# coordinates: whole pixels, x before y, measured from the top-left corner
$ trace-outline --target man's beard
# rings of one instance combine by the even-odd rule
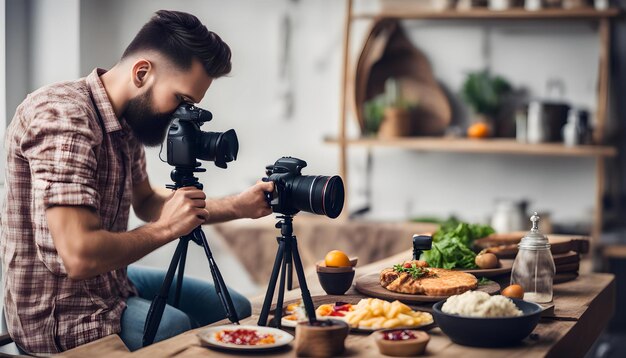
[[[149,147],[159,146],[164,141],[167,130],[172,120],[171,113],[157,113],[151,109],[152,95],[152,88],[144,94],[130,99],[124,112],[123,116],[131,128],[135,137],[143,144]]]

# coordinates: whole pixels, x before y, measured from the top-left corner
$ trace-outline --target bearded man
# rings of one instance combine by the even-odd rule
[[[231,71],[231,51],[218,35],[208,30],[195,16],[180,12],[160,10],[137,34],[114,67],[107,71],[97,68],[85,78],[44,87],[28,95],[18,108],[6,134],[6,191],[2,209],[0,245],[4,284],[4,311],[10,335],[19,347],[28,353],[49,354],[61,352],[117,332],[131,350],[140,349],[144,324],[150,303],[162,284],[164,272],[128,266],[154,250],[190,232],[199,225],[244,218],[258,218],[272,213],[263,193],[273,190],[273,183],[260,182],[235,196],[208,200],[203,192],[191,186],[173,192],[152,187],[147,176],[143,145],[152,146],[162,144],[173,112],[180,104],[200,102],[213,81]],[[155,341],[225,318],[225,313],[211,283],[185,278],[179,308],[167,305]],[[250,301],[233,291],[231,295],[240,318],[250,315]],[[148,223],[132,231],[126,231],[131,204],[138,217]]]

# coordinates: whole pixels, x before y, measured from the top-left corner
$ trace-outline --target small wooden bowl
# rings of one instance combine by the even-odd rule
[[[351,266],[337,267],[330,267],[326,266],[325,261],[323,260],[317,262],[316,264],[316,268],[317,272],[337,273],[348,272],[354,271],[354,267],[357,265],[358,261],[358,257],[353,257],[355,258],[350,258],[350,260]]]
[[[417,337],[413,339],[392,341],[383,339],[384,332],[396,331],[399,329],[390,329],[388,330],[378,331],[373,334],[377,345],[381,354],[390,356],[405,357],[421,355],[425,352],[426,346],[430,340],[430,336],[426,332],[418,330],[409,330]]]
[[[352,282],[354,278],[355,274],[354,268],[350,271],[344,272],[336,272],[332,273],[328,272],[317,272],[318,278],[322,287],[327,294],[332,295],[342,295],[352,286]]]
[[[297,356],[328,357],[334,357],[340,355],[345,349],[345,340],[349,331],[349,327],[346,322],[338,320],[328,320],[332,322],[332,326],[312,326],[307,322],[302,322],[297,325],[295,331],[295,348]]]

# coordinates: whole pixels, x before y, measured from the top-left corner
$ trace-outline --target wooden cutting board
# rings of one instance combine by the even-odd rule
[[[500,258],[514,258],[517,253],[518,249],[517,245],[525,233],[521,233],[499,234],[495,234],[488,237],[476,240],[473,244],[482,249],[486,249],[495,254]],[[569,253],[571,251],[581,254],[589,253],[589,238],[581,236],[557,235],[547,235],[551,246],[551,251],[553,255]]]
[[[576,272],[568,272],[564,273],[557,273],[554,277],[553,283],[556,284],[567,282],[574,280],[578,277],[578,273]]]
[[[553,257],[556,266],[561,265],[567,264],[578,263],[580,262],[580,254],[576,252],[572,251],[569,252],[561,254],[554,254]]]
[[[500,276],[505,274],[509,274],[512,270],[513,260],[500,260],[500,267],[491,269],[473,269],[461,270],[461,271],[472,274],[477,277],[493,277]]]
[[[577,262],[575,263],[571,263],[559,265],[556,265],[556,274],[563,273],[577,273],[579,269],[579,263]]]
[[[407,294],[394,292],[388,290],[381,286],[379,273],[374,272],[370,274],[359,277],[356,281],[355,286],[356,290],[367,296],[390,300],[397,300],[409,304],[418,304],[428,302],[435,302],[443,300],[451,296],[431,296]],[[478,286],[477,291],[481,291],[493,294],[500,292],[500,285],[493,281],[489,281],[489,283]]]

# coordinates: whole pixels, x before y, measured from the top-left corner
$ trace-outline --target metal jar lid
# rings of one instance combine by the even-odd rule
[[[540,218],[535,211],[533,215],[530,219],[532,223],[532,229],[521,240],[518,246],[519,249],[534,250],[545,250],[550,248],[550,245],[546,236],[541,233],[538,228],[538,223]]]

